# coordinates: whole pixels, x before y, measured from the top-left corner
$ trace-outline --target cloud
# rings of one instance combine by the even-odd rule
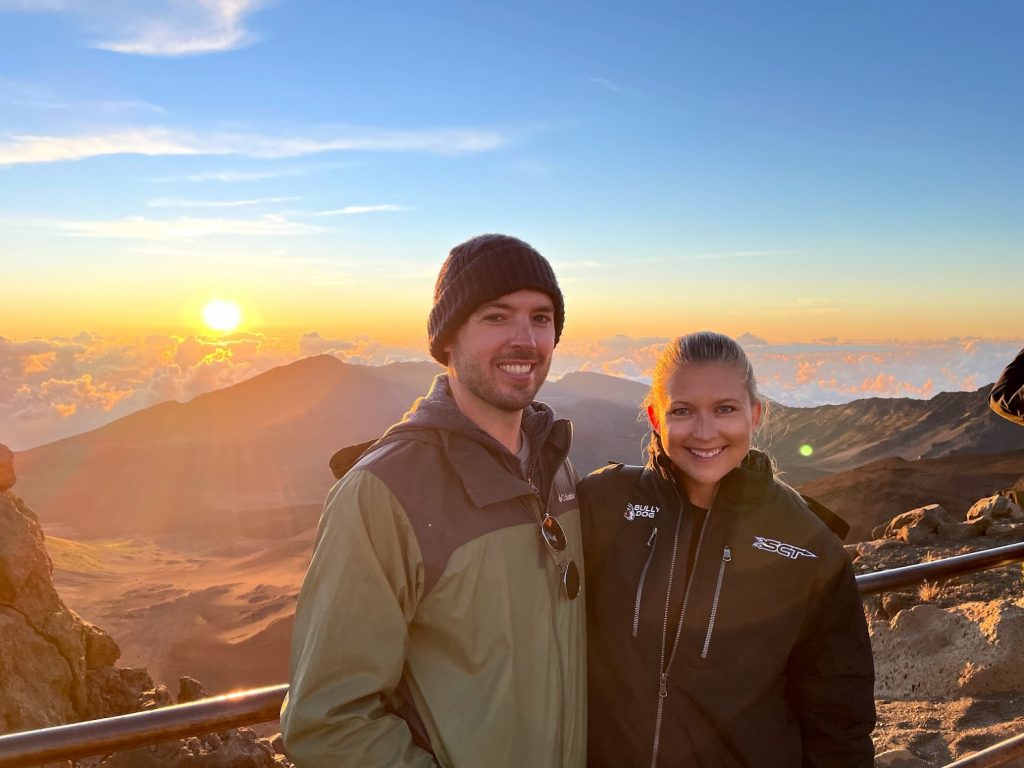
[[[0,76],[0,97],[6,103],[37,110],[58,111],[108,115],[118,115],[128,112],[143,112],[161,114],[167,114],[167,109],[145,101],[132,99],[91,99],[69,98],[53,92],[49,87],[35,83],[20,81]]]
[[[237,200],[197,200],[170,198],[159,198],[149,201],[147,206],[157,208],[227,208],[264,205],[274,203],[294,201],[302,199],[298,197],[287,196],[285,197],[273,197]]]
[[[133,411],[168,400],[185,401],[210,390],[225,387],[306,355],[329,354],[349,363],[375,365],[399,361],[429,359],[423,340],[398,345],[367,336],[339,337],[312,331],[290,337],[241,332],[224,337],[158,336],[117,340],[85,332],[72,338],[12,340],[0,336],[0,441],[18,450],[94,428]],[[866,397],[931,397],[942,391],[972,390],[993,382],[1019,349],[1018,341],[955,338],[928,342],[853,342],[836,339],[796,344],[765,343],[747,347],[763,394],[786,405],[803,406],[845,402]],[[660,337],[636,338],[620,335],[594,340],[563,339],[552,363],[553,378],[575,370],[597,371],[648,383],[655,364],[668,339]]]
[[[174,176],[160,177],[154,180],[163,183],[176,183],[180,182],[203,183],[212,181],[226,183],[248,183],[280,178],[296,177],[310,175],[327,171],[348,168],[363,164],[358,162],[348,162],[316,163],[278,168],[269,168],[249,171],[235,170],[214,170]]]
[[[185,217],[163,220],[134,216],[111,220],[87,221],[70,221],[36,220],[31,223],[37,226],[56,229],[76,237],[172,241],[188,241],[216,235],[229,235],[254,237],[307,235],[330,231],[325,228],[290,220],[278,214],[266,214],[255,219],[242,219]]]
[[[86,30],[104,30],[90,43],[90,47],[131,55],[174,57],[229,51],[251,44],[259,38],[247,26],[247,18],[266,3],[259,0],[148,0],[144,3],[88,0],[0,0],[0,10],[28,12],[59,12],[78,18]]]
[[[301,213],[305,215],[319,217],[329,217],[343,215],[353,215],[380,212],[400,212],[412,210],[410,208],[395,204],[380,204],[376,205],[354,205],[348,206],[338,209],[313,212],[292,212],[297,215]]]
[[[425,152],[446,155],[456,155],[494,150],[506,143],[509,139],[502,131],[477,129],[447,129],[404,131],[366,128],[318,129],[310,132],[324,135],[272,135],[245,133],[198,133],[158,127],[142,127],[68,136],[40,135],[14,135],[0,142],[0,166],[70,161],[112,155],[179,156],[227,155],[267,158],[285,158],[335,151]]]
[[[599,77],[589,77],[588,82],[597,84],[610,91],[620,94],[625,94],[630,92],[629,90],[605,78]]]

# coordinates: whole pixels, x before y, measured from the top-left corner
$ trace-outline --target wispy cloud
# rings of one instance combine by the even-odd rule
[[[625,94],[631,91],[603,77],[588,77],[589,82],[597,84],[610,91],[621,94]]]
[[[93,99],[71,98],[56,92],[46,86],[35,83],[22,81],[0,76],[0,98],[7,104],[39,110],[76,112],[94,115],[118,115],[141,112],[160,114],[166,114],[167,110],[161,106],[137,99]]]
[[[400,212],[412,210],[410,208],[395,204],[379,204],[377,205],[352,205],[337,209],[312,212],[304,212],[303,215],[318,217],[330,217],[337,216],[354,215],[379,212]],[[297,215],[303,212],[292,212]]]
[[[325,228],[295,221],[276,214],[267,214],[254,219],[242,219],[187,217],[163,220],[135,216],[112,220],[86,221],[40,221],[36,223],[77,237],[170,241],[187,241],[218,235],[229,235],[255,237],[307,235],[330,231]]]
[[[201,183],[210,182],[235,183],[247,183],[282,178],[306,176],[324,172],[354,167],[363,164],[357,160],[348,162],[314,163],[277,168],[269,168],[253,170],[213,170],[181,175],[159,177],[153,180],[162,183],[176,183],[180,182]]]
[[[92,0],[0,0],[0,11],[65,13],[78,19],[86,31],[102,29],[103,33],[94,37],[89,46],[124,54],[169,57],[195,55],[233,50],[254,43],[259,37],[247,27],[248,17],[266,3],[261,0],[149,0],[145,3],[99,2]]]
[[[412,131],[400,131],[377,129],[341,129],[323,137],[224,133],[198,133],[160,128],[138,128],[75,136],[15,135],[0,143],[0,166],[65,161],[120,154],[156,156],[205,155],[235,155],[266,158],[294,157],[332,151],[425,152],[448,155],[455,155],[493,150],[507,143],[508,137],[498,130],[468,129],[447,129]]]
[[[237,200],[196,200],[176,198],[159,198],[149,201],[147,205],[154,208],[229,208],[255,206],[299,200],[299,197],[270,197],[264,198]]]

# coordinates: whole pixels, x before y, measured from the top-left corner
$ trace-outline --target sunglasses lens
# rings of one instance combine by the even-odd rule
[[[547,545],[557,552],[563,551],[566,547],[566,538],[563,530],[557,520],[554,517],[546,516],[541,524],[541,532]]]
[[[580,591],[580,578],[578,569],[574,561],[570,560],[567,568],[563,575],[563,583],[566,595],[570,599],[575,599],[578,595]]]

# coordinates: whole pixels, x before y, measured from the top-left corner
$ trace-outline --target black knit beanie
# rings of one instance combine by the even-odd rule
[[[555,345],[560,338],[565,318],[563,297],[550,264],[532,246],[514,237],[498,234],[485,234],[473,238],[453,248],[441,268],[434,291],[434,304],[428,319],[428,336],[431,355],[443,365],[447,365],[448,355],[444,348],[451,338],[474,311],[487,302],[518,290],[531,289],[546,293],[554,302]]]

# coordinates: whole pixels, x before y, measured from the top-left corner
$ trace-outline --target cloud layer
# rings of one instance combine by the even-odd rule
[[[259,37],[249,29],[247,22],[250,15],[266,4],[260,0],[148,0],[144,3],[121,0],[0,0],[0,11],[61,13],[79,20],[90,47],[131,55],[174,57],[223,52],[240,48],[255,42]]]
[[[331,338],[312,331],[297,337],[286,338],[247,333],[217,338],[152,336],[142,339],[119,340],[84,334],[71,338],[16,340],[0,338],[0,442],[19,450],[92,429],[128,413],[167,400],[186,401],[202,393],[229,386],[257,374],[307,355],[331,354],[347,362],[371,365],[407,360],[429,360],[424,344],[388,345],[370,337]],[[957,339],[917,343],[853,343],[828,340],[805,344],[773,345],[751,336],[747,348],[764,394],[787,405],[805,406],[844,402],[865,397],[930,397],[941,391],[973,390],[993,381],[1019,348],[1015,343],[977,339]],[[646,382],[666,339],[617,336],[593,341],[562,341],[552,367],[552,376],[586,369]]]
[[[504,132],[494,129],[445,129],[399,130],[347,127],[305,129],[298,133],[277,135],[252,133],[198,132],[174,128],[145,126],[130,128],[112,128],[101,131],[71,135],[16,134],[0,140],[0,166],[58,162],[121,154],[152,156],[239,156],[259,158],[290,158],[333,151],[424,152],[446,155],[457,155],[494,150],[509,141]]]

